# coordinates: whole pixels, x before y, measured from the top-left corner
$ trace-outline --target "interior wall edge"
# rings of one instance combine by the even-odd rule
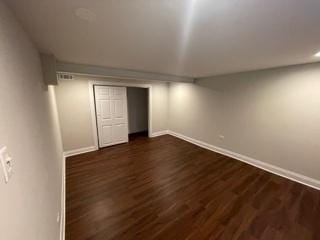
[[[290,70],[298,69],[302,67],[309,67],[320,66],[320,61],[315,62],[303,63],[288,65],[280,66],[276,67],[264,68],[252,70],[243,71],[233,72],[228,73],[220,74],[215,75],[198,77],[194,78],[194,83],[198,83],[200,81],[205,80],[209,80],[213,79],[213,80],[220,77],[225,77],[236,76],[240,74],[251,74],[264,72],[275,71],[285,69],[289,71]]]
[[[66,213],[66,165],[65,167],[66,160],[66,156],[63,152],[62,161],[62,177],[61,196],[61,206],[60,215],[61,213],[60,220],[60,240],[65,240],[65,231]]]
[[[165,130],[161,131],[153,132],[151,135],[152,138],[165,135],[169,134],[169,130]]]
[[[87,147],[76,149],[71,150],[67,151],[64,152],[64,156],[67,157],[69,157],[81,154],[90,152],[98,150],[98,147],[96,146],[91,146]]]
[[[170,130],[168,130],[168,134],[181,139],[189,142],[198,146],[206,149],[232,158],[246,163],[256,167],[277,175],[291,180],[313,188],[319,190],[320,190],[320,180],[314,179],[298,173],[270,164],[263,162],[241,154],[219,147],[210,144],[190,137],[184,135]]]
[[[99,148],[96,146],[91,146],[87,147],[76,149],[71,150],[67,151],[64,152],[64,158],[65,158],[78,155],[85,153],[86,153],[98,150]],[[164,131],[159,131],[151,133],[151,138],[157,137],[169,134],[169,130],[162,130]]]
[[[188,77],[171,75],[167,74],[159,73],[147,72],[136,70],[132,70],[116,68],[105,67],[89,65],[82,64],[70,63],[58,61],[57,64],[57,71],[62,73],[77,74],[87,76],[103,77],[127,79],[142,80],[170,81],[173,82],[194,82],[194,78]]]

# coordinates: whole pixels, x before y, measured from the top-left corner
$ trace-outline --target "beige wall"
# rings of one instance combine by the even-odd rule
[[[288,170],[316,179],[320,179],[319,145],[320,95],[320,63],[290,67],[235,74],[199,80],[195,84],[181,83],[170,83],[170,87],[165,83],[140,81],[118,80],[107,80],[109,81],[127,83],[152,83],[153,99],[152,123],[154,132],[161,131],[168,129],[181,134]],[[57,91],[57,96],[65,150],[94,146],[89,105],[88,80],[102,80],[98,78],[78,77],[73,81],[67,80],[61,81]],[[77,119],[69,116],[77,116]]]
[[[205,142],[289,170],[320,180],[320,69],[320,64],[310,64],[298,66],[230,75],[199,80],[194,84],[170,84],[169,96],[170,100],[169,117],[169,129]],[[225,139],[220,139],[218,135],[224,135]]]
[[[61,139],[59,134],[54,92],[52,86],[47,91],[42,84],[42,76],[39,57],[37,52],[26,35],[2,1],[0,1],[0,95],[0,145],[6,145],[13,159],[13,166],[14,174],[7,185],[3,181],[2,167],[0,173],[0,210],[1,214],[0,223],[0,239],[7,240],[55,240],[59,239],[59,224],[56,219],[61,206],[62,152]]]
[[[92,124],[90,108],[89,89],[89,81],[106,81],[116,83],[118,82],[130,84],[147,84],[152,85],[152,103],[153,107],[152,112],[152,128],[153,132],[167,130],[168,98],[168,84],[163,82],[149,81],[123,80],[77,76],[72,80],[60,80],[56,92],[57,101],[61,127],[63,141],[64,151],[67,151],[94,146],[94,138],[92,128]]]
[[[169,130],[172,130],[190,137],[196,137],[203,140],[208,139],[212,142],[217,143],[218,137],[220,133],[220,104],[219,93],[208,88],[202,87],[195,84],[185,83],[171,83],[169,89]]]
[[[148,131],[148,89],[143,88],[129,87],[127,89],[127,93],[128,115],[128,125],[129,133],[136,133],[146,131]]]
[[[64,151],[66,151],[83,148],[94,146],[94,140],[92,132],[92,124],[90,106],[89,98],[88,81],[86,80],[80,79],[78,80],[65,80],[59,81],[59,83],[55,90],[57,102],[60,121],[62,137],[63,141],[63,147]]]

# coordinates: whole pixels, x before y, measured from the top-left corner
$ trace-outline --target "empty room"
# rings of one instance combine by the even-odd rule
[[[242,240],[320,240],[320,27],[320,0],[314,0],[103,0],[0,0],[0,240]]]

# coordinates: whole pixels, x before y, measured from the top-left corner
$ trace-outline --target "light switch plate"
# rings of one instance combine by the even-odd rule
[[[8,182],[11,177],[13,173],[12,164],[12,159],[9,155],[6,146],[4,146],[0,148],[0,155],[1,167],[2,165],[4,175],[5,183],[9,183]]]

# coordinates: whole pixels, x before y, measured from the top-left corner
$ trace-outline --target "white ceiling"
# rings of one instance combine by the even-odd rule
[[[320,0],[25,0],[7,0],[8,5],[12,8],[41,51],[52,52],[61,61],[110,67],[145,71],[193,77],[198,77],[302,63],[320,61],[312,55],[320,50]],[[77,8],[85,8],[91,10],[96,16],[95,20],[91,15],[87,21],[77,18],[74,13]]]

